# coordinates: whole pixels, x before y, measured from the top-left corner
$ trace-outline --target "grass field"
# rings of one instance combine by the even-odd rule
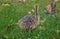
[[[45,9],[45,8],[47,5],[51,0],[28,0],[25,2],[18,2],[14,3],[8,0],[6,0],[3,2],[8,3],[9,3],[9,6],[6,6],[2,5],[3,0],[2,2],[2,0],[0,0],[0,39],[60,39],[60,11],[58,10],[56,10],[56,13],[52,14],[46,14]],[[22,29],[17,25],[16,24],[18,21],[20,19],[24,16],[28,14],[28,12],[32,9],[34,9],[34,4],[37,3],[39,4],[39,10],[40,20],[42,20],[46,19],[47,20],[43,23],[41,23],[34,29],[33,29],[31,33],[27,32],[26,31]],[[60,4],[58,1],[56,4],[56,8],[59,9],[60,9]],[[8,26],[12,26],[8,29],[6,27]]]

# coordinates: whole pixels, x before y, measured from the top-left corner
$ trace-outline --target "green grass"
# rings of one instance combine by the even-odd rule
[[[56,15],[54,14],[46,14],[46,12],[44,12],[45,8],[49,2],[49,0],[44,0],[46,1],[42,0],[36,0],[30,1],[32,0],[27,0],[26,3],[19,2],[15,3],[12,3],[11,1],[10,6],[2,6],[2,0],[0,0],[0,39],[55,39],[53,38],[58,39],[60,39],[60,11],[58,11],[60,10],[56,10]],[[40,20],[46,19],[46,22],[45,23],[41,23],[34,29],[33,29],[31,33],[27,32],[19,27],[19,26],[13,23],[17,23],[19,19],[20,19],[24,16],[28,14],[28,12],[32,9],[34,9],[34,4],[37,3],[38,3],[40,8],[39,9]],[[11,24],[11,28],[10,28],[7,30],[4,29],[9,25],[7,24]],[[60,3],[57,2],[56,7],[58,9],[60,8]],[[4,2],[9,3],[8,1],[4,1]],[[6,16],[7,16],[7,17],[6,18]],[[42,29],[41,30],[41,28],[42,28]]]

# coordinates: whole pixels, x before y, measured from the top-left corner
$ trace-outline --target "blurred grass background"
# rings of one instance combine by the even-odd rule
[[[45,14],[47,13],[43,11],[45,11],[45,7],[47,6],[50,1],[51,3],[51,0],[26,0],[26,2],[12,2],[12,0],[0,0],[0,39],[60,39],[60,11],[58,10],[56,10],[56,14]],[[28,14],[28,12],[32,9],[34,9],[34,4],[37,3],[39,4],[39,10],[40,20],[42,20],[46,19],[47,20],[43,23],[39,23],[41,24],[39,25],[33,30],[31,31],[33,32],[29,33],[22,29],[17,25],[14,23],[17,23],[19,19],[20,19],[24,16]],[[59,9],[60,9],[60,4],[58,1],[56,4],[56,8]],[[2,3],[9,4],[9,6],[5,6],[1,4],[4,4]],[[11,27],[7,30],[6,29],[7,26],[10,26],[9,23],[10,25],[11,23]],[[18,1],[19,0],[17,0],[17,1]]]

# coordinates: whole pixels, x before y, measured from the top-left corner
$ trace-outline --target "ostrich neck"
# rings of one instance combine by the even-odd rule
[[[38,20],[39,13],[38,12],[38,8],[36,8],[36,19]]]
[[[52,11],[55,7],[55,0],[52,0]]]

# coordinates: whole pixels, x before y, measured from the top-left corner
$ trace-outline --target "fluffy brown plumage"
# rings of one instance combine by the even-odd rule
[[[33,29],[37,26],[39,19],[38,8],[38,4],[35,4],[34,7],[36,11],[36,15],[34,16],[33,14],[29,14],[25,16],[21,19],[19,19],[18,23],[20,27],[26,30],[27,31]]]
[[[52,12],[54,11],[55,13],[56,1],[57,0],[51,0],[53,1],[46,6],[46,10],[51,13]]]

